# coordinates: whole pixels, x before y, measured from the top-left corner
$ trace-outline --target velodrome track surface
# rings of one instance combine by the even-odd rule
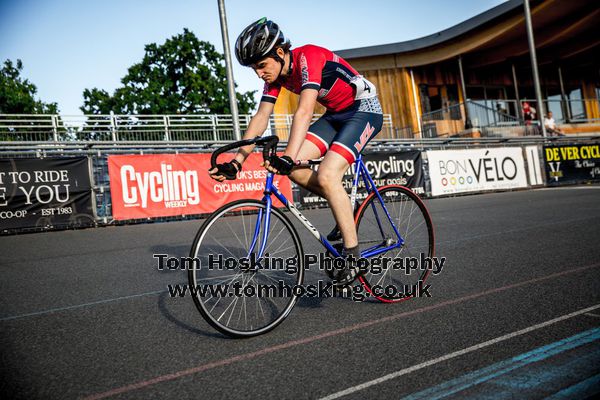
[[[389,305],[369,301],[358,303],[342,298],[303,298],[282,325],[266,335],[244,340],[226,339],[204,322],[189,298],[170,298],[166,285],[186,282],[185,271],[158,271],[152,253],[185,256],[201,221],[173,222],[0,237],[0,280],[1,398],[44,399],[99,398],[124,399],[307,398],[419,398],[585,398],[600,389],[600,186],[588,186],[500,193],[426,200],[436,227],[437,255],[448,258],[442,274],[430,278],[432,296]],[[331,228],[330,210],[312,210],[305,213],[322,231]],[[300,230],[306,252],[319,250],[307,232]],[[316,282],[318,271],[308,271],[306,283]]]

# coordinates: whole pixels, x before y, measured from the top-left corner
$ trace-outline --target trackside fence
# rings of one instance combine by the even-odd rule
[[[126,142],[109,140],[61,141],[22,141],[0,142],[0,234],[9,234],[59,229],[192,219],[203,217],[230,200],[248,197],[261,198],[265,172],[259,165],[261,156],[257,153],[250,156],[237,180],[219,183],[209,178],[207,173],[211,152],[228,141],[215,139],[176,140],[177,130],[169,130],[169,143],[131,140]],[[535,187],[600,181],[600,136],[579,136],[550,138],[532,137],[498,138],[453,138],[378,140],[371,142],[364,153],[366,165],[378,185],[397,184],[408,186],[423,197],[449,196],[494,191],[517,190]],[[287,178],[279,177],[280,190],[292,197],[297,206],[306,208],[327,206],[326,201],[291,184]],[[181,132],[188,138],[197,134],[183,126]],[[345,178],[345,187],[350,187],[351,170]]]

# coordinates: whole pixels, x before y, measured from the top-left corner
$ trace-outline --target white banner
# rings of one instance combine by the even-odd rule
[[[493,148],[489,149],[451,150],[427,151],[427,155],[433,196],[476,191],[510,189],[514,188],[527,187],[527,178],[523,156],[521,148]]]
[[[525,148],[528,170],[530,186],[534,186],[543,185],[544,181],[542,175],[539,154],[539,150],[538,146],[527,146]]]

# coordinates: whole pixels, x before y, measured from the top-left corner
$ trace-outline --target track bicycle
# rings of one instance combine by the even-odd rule
[[[296,303],[301,291],[287,288],[302,288],[305,272],[305,256],[301,239],[290,219],[290,214],[334,257],[340,257],[339,247],[329,242],[273,183],[274,173],[267,172],[263,200],[250,199],[233,201],[219,208],[203,223],[195,237],[189,256],[199,262],[188,271],[189,284],[196,307],[207,322],[218,331],[233,337],[248,337],[263,334],[273,329],[287,317]],[[434,257],[434,233],[430,215],[420,198],[408,188],[398,185],[376,186],[360,155],[355,162],[351,200],[353,208],[356,201],[359,182],[365,183],[366,196],[354,213],[362,256],[369,261],[386,256],[390,259],[401,257]],[[369,296],[386,303],[398,302],[413,297],[404,288],[427,278],[429,270],[414,271],[409,275],[405,270],[389,267],[384,269],[373,267],[357,279]],[[218,149],[211,155],[211,167],[216,168],[218,156],[230,150],[252,144],[263,146],[262,155],[265,160],[276,152],[278,137],[271,136],[233,142]],[[249,260],[267,260],[291,260],[296,268],[283,268],[283,264],[278,265],[252,264]],[[318,164],[320,160],[296,161],[296,168],[309,167]],[[273,196],[283,204],[285,212],[273,205]]]

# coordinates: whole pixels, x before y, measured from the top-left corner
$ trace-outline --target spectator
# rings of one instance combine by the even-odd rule
[[[531,125],[534,120],[535,122],[536,116],[536,109],[530,105],[526,100],[523,104],[523,114],[526,126],[527,125]]]
[[[523,112],[523,117],[525,125],[525,135],[540,135],[541,133],[539,129],[539,124],[535,123],[536,119],[536,109],[530,105],[527,101],[524,101],[522,110]]]
[[[550,110],[547,115],[544,119],[544,124],[547,132],[552,136],[565,136],[559,128],[557,128],[556,123],[553,117],[553,114]]]

